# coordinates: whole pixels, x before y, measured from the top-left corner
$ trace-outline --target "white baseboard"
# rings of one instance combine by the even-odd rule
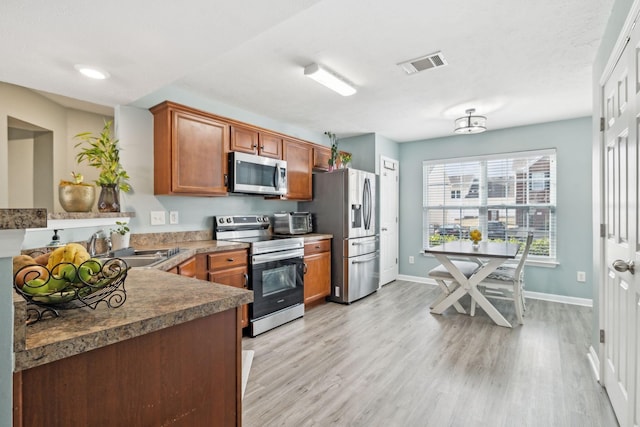
[[[590,346],[589,349],[589,353],[587,353],[587,357],[592,368],[594,376],[596,380],[596,381],[600,382],[600,364],[598,355],[597,351],[592,347],[594,346]]]
[[[592,307],[593,303],[592,299],[580,298],[544,293],[528,291],[525,290],[525,297],[527,298],[552,302],[583,306]],[[399,275],[397,280],[403,280],[427,284],[437,286],[436,282],[432,279],[420,276]]]

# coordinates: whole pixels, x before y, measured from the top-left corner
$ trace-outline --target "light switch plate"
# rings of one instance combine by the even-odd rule
[[[150,214],[150,221],[151,225],[162,225],[166,224],[165,211],[151,211]]]
[[[172,224],[178,224],[179,222],[179,215],[178,211],[170,211],[169,216],[169,223]]]

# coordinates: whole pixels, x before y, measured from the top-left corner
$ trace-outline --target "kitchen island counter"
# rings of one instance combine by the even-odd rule
[[[173,326],[241,306],[253,300],[253,292],[185,277],[154,269],[134,269],[129,271],[125,282],[126,300],[122,307],[110,308],[101,302],[95,310],[88,308],[60,310],[60,317],[44,319],[31,325],[26,325],[27,303],[22,297],[14,293],[15,321],[14,349],[15,353],[15,372],[20,371]]]

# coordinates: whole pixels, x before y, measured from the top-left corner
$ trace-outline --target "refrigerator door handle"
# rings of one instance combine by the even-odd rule
[[[358,260],[354,260],[350,263],[354,264],[358,264],[365,263],[373,261],[378,258],[379,251],[375,251],[377,252],[374,252],[374,255],[366,259]]]
[[[372,207],[371,200],[371,189],[370,182],[369,178],[365,178],[364,184],[363,205],[363,213],[365,229],[369,231],[371,224],[371,211]]]
[[[379,239],[377,236],[372,239],[367,239],[366,241],[360,242],[354,242],[350,245],[354,246],[358,246],[369,245],[369,244],[377,242]]]

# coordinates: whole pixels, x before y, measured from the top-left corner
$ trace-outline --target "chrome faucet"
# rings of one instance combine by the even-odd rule
[[[100,230],[94,233],[93,233],[89,240],[88,245],[88,252],[91,257],[96,257],[96,242],[98,237],[102,236],[104,237],[108,247],[107,253],[111,252],[111,241],[107,234],[102,230]]]

